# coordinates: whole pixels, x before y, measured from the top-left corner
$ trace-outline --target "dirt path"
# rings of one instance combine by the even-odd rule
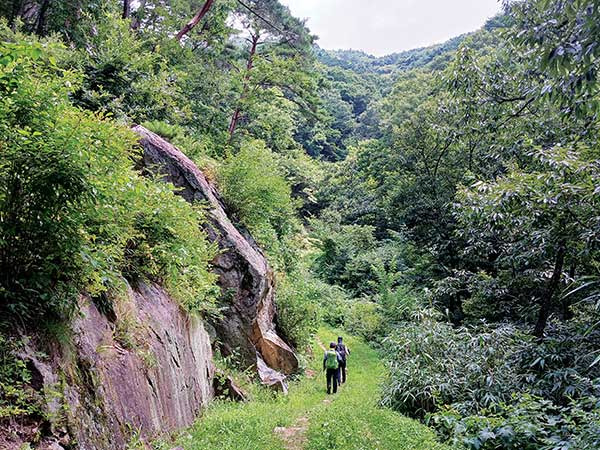
[[[291,427],[276,427],[273,432],[282,439],[286,450],[303,450],[307,441],[306,433],[309,427],[309,419],[305,415],[296,420],[296,421]],[[307,378],[312,379],[316,377],[316,371],[309,369],[306,372]],[[321,340],[317,337],[316,341],[318,345],[323,351],[327,350]],[[325,398],[322,403],[326,405],[331,404],[331,398]]]
[[[289,450],[302,450],[307,442],[306,432],[307,432],[309,425],[309,419],[306,417],[300,417],[292,427],[276,427],[274,431],[282,440],[286,449]]]

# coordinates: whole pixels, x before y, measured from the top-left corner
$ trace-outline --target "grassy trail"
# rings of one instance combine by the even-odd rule
[[[335,395],[327,396],[325,390],[325,379],[322,369],[322,351],[318,341],[328,342],[337,336],[337,331],[323,328],[318,334],[318,339],[314,344],[314,356],[309,365],[315,374],[312,378],[304,377],[290,386],[290,394],[285,397],[263,392],[255,395],[254,400],[245,404],[226,402],[216,402],[207,412],[177,443],[187,450],[203,449],[262,450],[302,449],[311,450],[340,449],[411,449],[445,449],[449,448],[436,442],[432,431],[415,421],[377,406],[379,381],[384,369],[374,350],[361,341],[348,336],[347,343],[352,352],[348,365],[348,381]]]

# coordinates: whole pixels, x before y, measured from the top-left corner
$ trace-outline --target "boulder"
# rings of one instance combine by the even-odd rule
[[[152,172],[158,172],[166,182],[170,182],[178,188],[178,193],[190,203],[204,203],[207,207],[205,230],[210,240],[217,243],[220,251],[213,262],[214,271],[217,275],[222,295],[221,301],[225,307],[223,318],[214,323],[217,339],[226,355],[237,351],[248,365],[257,366],[259,360],[271,368],[289,375],[298,370],[298,359],[293,350],[276,332],[276,308],[274,300],[274,275],[263,253],[249,233],[240,226],[234,226],[215,187],[189,158],[179,150],[156,134],[141,126],[136,126],[132,129],[140,136],[140,144],[143,149],[142,169]]]
[[[286,396],[288,392],[288,387],[286,381],[286,377],[280,373],[270,368],[260,356],[261,355],[257,355],[257,368],[259,376],[263,384],[272,388],[273,390],[281,392]]]

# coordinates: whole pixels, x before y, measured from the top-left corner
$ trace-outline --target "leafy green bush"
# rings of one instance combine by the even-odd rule
[[[321,321],[320,313],[321,287],[315,280],[310,278],[308,274],[295,272],[287,276],[281,274],[278,278],[278,286],[276,299],[278,311],[278,325],[289,340],[298,348],[305,348],[310,342],[311,338],[317,330]]]
[[[350,320],[353,301],[349,298],[344,290],[339,287],[325,283],[306,270],[301,268],[287,275],[279,273],[277,290],[278,324],[286,336],[299,348],[305,347],[321,321],[325,322],[333,326],[345,325]]]
[[[450,325],[430,320],[419,323],[407,323],[397,329],[384,343],[384,350],[389,359],[389,375],[383,389],[383,403],[409,415],[426,419],[429,424],[435,427],[443,438],[474,449],[521,448],[562,448],[560,442],[574,443],[577,439],[592,442],[597,439],[589,429],[597,430],[600,387],[600,371],[597,365],[597,347],[600,341],[600,333],[575,319],[569,326],[551,323],[546,340],[540,342],[515,326],[504,325],[493,328],[455,328]],[[595,448],[591,445],[573,448]]]
[[[163,120],[181,115],[182,111],[176,107],[176,99],[180,98],[173,70],[166,70],[166,61],[161,52],[151,51],[152,43],[144,39],[143,35],[131,32],[129,21],[121,19],[117,14],[105,13],[101,19],[96,21],[84,21],[81,27],[85,35],[85,48],[72,52],[66,53],[61,63],[80,70],[83,75],[83,81],[79,89],[72,94],[76,104],[91,110],[110,113],[119,119],[126,121],[140,122],[146,120]]]
[[[375,279],[373,266],[377,261],[377,256],[373,250],[376,245],[373,227],[356,225],[343,225],[339,223],[340,218],[335,215],[318,220],[312,220],[310,224],[312,229],[312,236],[316,239],[316,243],[320,253],[315,259],[313,269],[324,281],[344,287],[354,296],[373,293],[373,287],[369,281]]]
[[[532,450],[554,450],[566,448],[587,449],[599,448],[600,442],[600,401],[592,397],[584,402],[592,407],[583,409],[575,401],[567,406],[559,406],[550,401],[528,395],[514,397],[512,404],[500,404],[494,411],[483,410],[480,414],[463,417],[457,412],[447,408],[429,417],[428,422],[436,428],[441,437],[456,445],[475,450],[515,449]]]
[[[309,220],[311,235],[319,252],[312,265],[313,270],[325,281],[342,287],[355,297],[368,296],[382,296],[383,300],[387,299],[386,295],[401,285],[411,285],[417,281],[416,269],[422,277],[427,275],[422,268],[422,258],[416,256],[413,248],[402,233],[388,231],[384,239],[377,239],[375,227],[363,225],[346,225],[342,223],[342,217],[336,212],[327,209],[319,219]]]
[[[292,199],[290,186],[283,176],[274,154],[266,148],[263,142],[255,140],[246,142],[238,152],[229,156],[221,168],[219,175],[219,182],[224,199],[241,221],[272,258],[276,265],[287,267],[294,265],[293,246],[290,241],[299,226],[295,216],[296,204]]]
[[[318,283],[320,293],[321,313],[324,322],[332,326],[337,327],[343,326],[347,320],[352,302],[345,291],[338,286],[328,284],[316,279],[314,283]]]
[[[84,271],[80,254],[85,242],[81,229],[86,208],[93,202],[94,193],[87,177],[85,148],[71,129],[76,123],[65,100],[69,85],[78,81],[71,73],[61,73],[52,60],[45,58],[42,46],[35,44],[7,44],[0,44],[0,133],[3,137],[1,145],[0,175],[0,293],[3,299],[2,308],[16,314],[45,313],[48,309],[64,315],[71,311]]]
[[[15,356],[17,351],[21,349],[23,342],[13,337],[9,337],[0,332],[0,424],[4,423],[8,420],[13,420],[22,416],[37,415],[42,414],[40,394],[31,387],[32,375],[26,364],[22,359]]]
[[[52,55],[52,46],[45,48],[36,42],[0,45],[0,132],[3,136],[0,170],[0,289],[2,310],[25,317],[49,315],[68,316],[75,309],[79,293],[85,290],[94,296],[123,287],[123,274],[131,279],[148,278],[163,283],[182,304],[191,310],[210,308],[215,294],[214,277],[207,269],[215,251],[199,228],[202,218],[202,213],[174,194],[172,186],[143,178],[134,171],[133,164],[135,135],[101,115],[81,111],[70,104],[69,95],[81,79],[75,74],[59,69]]]
[[[383,320],[382,315],[380,314],[378,305],[372,302],[365,300],[356,301],[351,304],[345,324],[346,328],[351,332],[364,337],[365,339],[373,341],[379,340],[382,334]]]
[[[375,280],[372,283],[375,289],[374,302],[379,305],[379,309],[389,329],[393,325],[401,322],[413,320],[421,315],[423,311],[422,301],[417,291],[408,285],[399,283],[404,274],[396,270],[396,264],[394,260],[389,264],[389,268],[386,268],[382,261],[377,261],[371,266],[375,276]]]
[[[453,404],[463,412],[470,413],[503,401],[508,401],[512,392],[516,390],[518,385],[516,369],[510,362],[510,356],[514,351],[514,343],[519,337],[515,329],[509,326],[485,332],[472,332],[467,329],[454,329],[451,325],[426,319],[423,323],[409,324],[398,328],[395,333],[384,341],[385,351],[390,360],[390,374],[384,389],[383,403],[411,416],[423,417],[426,413],[436,411],[440,405]]]
[[[208,243],[200,225],[204,220],[203,211],[198,207],[190,206],[182,197],[174,195],[173,186],[157,181],[138,179],[139,184],[145,189],[144,197],[136,197],[131,232],[125,248],[125,259],[121,271],[129,279],[149,278],[161,283],[180,303],[187,311],[197,311],[214,312],[212,301],[218,294],[218,289],[215,285],[215,275],[208,272],[208,263],[216,251],[216,247]]]

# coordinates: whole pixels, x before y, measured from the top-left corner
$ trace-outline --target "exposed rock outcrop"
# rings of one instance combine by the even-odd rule
[[[262,361],[272,368],[287,374],[293,373],[298,367],[298,360],[290,346],[279,337],[275,329],[274,276],[263,254],[249,234],[233,225],[215,188],[193,162],[175,147],[160,137],[141,126],[137,126],[133,129],[141,136],[140,142],[143,149],[143,164],[146,169],[162,174],[165,180],[180,188],[179,192],[188,202],[205,202],[208,206],[205,228],[210,240],[218,244],[220,252],[214,261],[214,270],[218,275],[225,310],[223,319],[215,323],[218,340],[226,354],[238,350],[246,361],[256,366]],[[258,370],[259,376],[265,371]]]
[[[73,323],[72,344],[67,348],[55,349],[48,358],[38,358],[34,345],[21,356],[32,368],[43,384],[48,412],[52,418],[53,436],[60,437],[66,435],[82,449],[121,449],[126,447],[132,432],[137,432],[145,438],[191,425],[199,415],[200,411],[213,397],[213,380],[214,372],[210,339],[200,318],[185,314],[161,287],[141,283],[136,289],[130,289],[127,298],[118,300],[120,306],[113,324],[88,297],[82,297],[80,304],[82,314]],[[122,333],[131,341],[121,342],[119,326],[128,326]]]

